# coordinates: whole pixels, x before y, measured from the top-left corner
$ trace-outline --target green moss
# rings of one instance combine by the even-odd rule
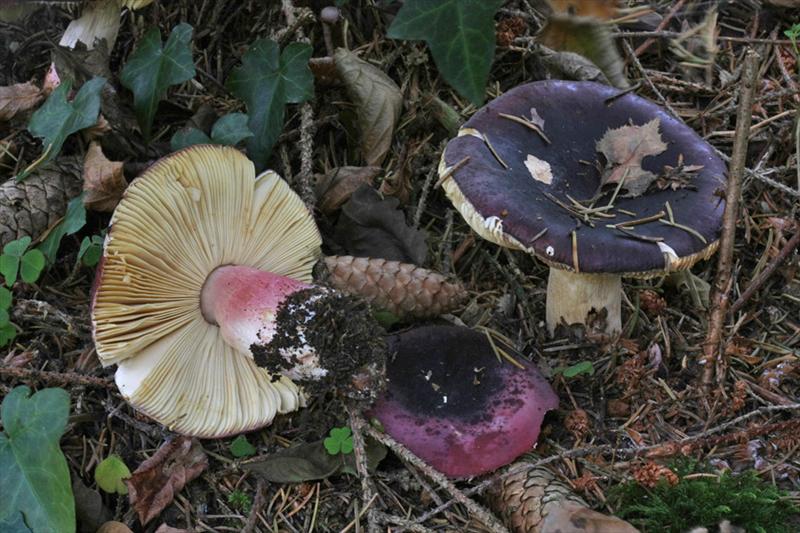
[[[610,498],[617,511],[617,515],[629,521],[644,532],[669,532],[680,533],[699,526],[712,528],[725,519],[751,533],[789,533],[797,530],[799,508],[787,499],[787,494],[770,484],[763,482],[753,470],[738,474],[725,473],[718,477],[701,477],[685,479],[688,474],[708,473],[713,471],[691,460],[684,460],[670,465],[681,480],[673,487],[663,481],[653,489],[647,489],[634,482],[623,483],[611,489]]]
[[[242,491],[237,489],[231,492],[228,496],[228,503],[236,511],[248,513],[251,509],[252,503],[250,496]]]

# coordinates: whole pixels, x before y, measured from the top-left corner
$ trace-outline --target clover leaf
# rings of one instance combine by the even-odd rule
[[[128,493],[128,489],[123,480],[131,477],[131,473],[128,467],[120,457],[112,454],[98,464],[95,470],[95,480],[100,488],[107,493],[124,495]]]
[[[12,286],[16,281],[18,272],[25,283],[34,283],[38,278],[45,265],[45,258],[41,251],[36,249],[28,250],[27,249],[32,239],[28,235],[17,240],[9,242],[4,246],[2,255],[0,255],[0,272],[4,277],[7,286]]]
[[[173,152],[189,146],[199,144],[213,144],[233,146],[245,139],[254,136],[247,125],[249,119],[247,115],[242,113],[230,113],[217,120],[212,129],[210,137],[200,130],[196,128],[190,127],[184,128],[176,132],[171,139],[171,147]]]
[[[332,428],[329,433],[330,436],[323,441],[325,448],[330,455],[335,455],[340,454],[344,455],[352,453],[353,449],[353,440],[351,431],[349,427]]]
[[[244,435],[240,435],[232,441],[229,447],[232,455],[237,458],[246,457],[254,455],[257,450],[248,440]]]

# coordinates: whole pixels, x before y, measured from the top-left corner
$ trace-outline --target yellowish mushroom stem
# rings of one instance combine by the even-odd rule
[[[611,334],[621,331],[621,276],[612,274],[592,274],[576,273],[551,267],[548,281],[546,301],[546,320],[548,332],[552,335],[562,320],[568,325],[576,323],[585,324],[587,317],[592,311],[599,312],[605,308],[607,312],[605,332]]]

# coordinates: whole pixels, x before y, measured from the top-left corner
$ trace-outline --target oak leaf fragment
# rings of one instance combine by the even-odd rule
[[[129,500],[137,513],[142,524],[146,524],[161,513],[173,500],[175,496],[187,483],[200,475],[208,466],[208,459],[199,441],[188,437],[182,436],[165,442],[153,456],[141,464],[126,482],[129,490]]]
[[[604,155],[608,161],[607,169],[601,180],[601,185],[616,184],[624,180],[622,187],[627,190],[629,196],[640,196],[658,176],[642,168],[642,161],[645,157],[659,155],[667,149],[667,144],[662,141],[659,131],[660,120],[656,118],[643,125],[626,125],[619,128],[608,130],[596,145],[596,150]]]
[[[121,198],[127,186],[127,182],[123,174],[123,162],[109,161],[103,153],[100,145],[96,142],[92,142],[89,147],[84,160],[83,177],[83,189],[86,193],[84,197],[84,204],[87,209],[103,212],[112,212]]]
[[[8,86],[0,87],[0,121],[5,121],[10,120],[21,113],[31,109],[41,102],[44,97],[43,91],[30,82],[25,82]]]

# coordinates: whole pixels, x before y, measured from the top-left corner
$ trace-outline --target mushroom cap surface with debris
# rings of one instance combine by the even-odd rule
[[[592,82],[550,80],[530,83],[512,89],[483,107],[460,129],[459,136],[448,143],[439,167],[446,193],[468,223],[480,236],[501,245],[530,252],[552,267],[585,273],[608,273],[640,277],[689,268],[697,261],[708,257],[716,250],[723,215],[726,167],[713,148],[685,124],[654,103],[630,93],[619,96],[620,90]],[[581,221],[564,206],[574,206],[571,199],[582,201],[593,198],[600,188],[602,173],[596,162],[602,160],[597,145],[608,131],[631,124],[641,127],[655,120],[664,148],[659,154],[645,156],[640,163],[644,171],[662,175],[666,166],[679,167],[680,163],[694,168],[687,187],[658,190],[633,197],[618,196],[608,213],[615,216],[593,220],[594,227]],[[663,211],[664,215],[644,224],[637,224],[627,233],[607,226],[651,217]],[[672,222],[689,227],[690,231],[668,224],[667,201],[672,211]],[[594,207],[606,206],[611,195],[609,190]],[[537,126],[545,135],[536,133]]]
[[[254,363],[251,355],[238,351],[223,340],[219,327],[206,321],[201,313],[200,295],[207,276],[221,265],[243,265],[308,282],[321,242],[317,227],[302,201],[276,173],[267,171],[256,178],[253,163],[234,148],[198,145],[182,150],[155,163],[129,186],[112,218],[93,292],[92,323],[97,352],[103,365],[117,364],[116,381],[123,396],[135,407],[176,432],[203,437],[220,437],[267,425],[277,413],[291,412],[305,402],[297,386],[284,376],[278,379]]]
[[[536,442],[545,413],[557,407],[559,398],[532,363],[516,358],[519,367],[496,355],[485,334],[464,327],[446,326],[424,326],[388,337],[389,357],[387,361],[387,391],[377,402],[369,414],[382,422],[386,432],[432,466],[449,477],[460,478],[486,473],[509,463],[532,448]]]

